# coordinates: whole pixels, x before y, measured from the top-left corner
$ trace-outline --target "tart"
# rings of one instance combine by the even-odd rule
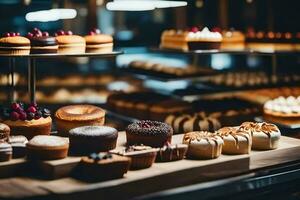
[[[28,141],[26,137],[21,135],[18,135],[14,136],[10,136],[8,142],[12,147],[13,151],[13,158],[21,158],[26,156],[26,145]]]
[[[250,132],[252,135],[252,149],[257,150],[270,150],[278,148],[279,141],[280,139],[281,133],[277,126],[276,125],[263,122],[264,123],[244,122],[240,127],[241,130]]]
[[[171,142],[171,139],[173,134],[173,130],[168,124],[160,122],[147,120],[143,120],[141,121],[135,122],[131,124],[127,127],[126,132],[127,145],[143,144],[146,145],[153,147],[161,147],[167,142]]]
[[[222,138],[218,135],[214,133],[205,131],[197,131],[195,132],[191,132],[184,134],[183,141],[183,143],[188,145],[187,157],[194,159],[212,159],[217,158],[221,155],[223,143],[224,143]]]
[[[242,32],[238,31],[225,31],[222,33],[223,39],[221,45],[221,49],[228,50],[244,50],[245,48],[245,36]]]
[[[94,152],[105,152],[114,149],[116,146],[118,135],[118,131],[114,128],[106,126],[85,126],[81,127],[78,127],[70,130],[69,134],[70,146],[70,153],[74,155],[88,155]]]
[[[0,54],[15,55],[28,55],[30,52],[30,40],[24,37],[20,36],[20,33],[19,33],[9,32],[11,33],[6,33],[5,32],[4,37],[0,38]]]
[[[58,133],[63,136],[68,136],[71,129],[82,126],[100,126],[104,125],[105,117],[105,111],[99,107],[91,105],[69,105],[71,106],[66,106],[61,108],[56,111],[55,116],[55,117]]]
[[[11,131],[11,135],[23,135],[29,139],[30,139],[36,135],[49,135],[51,130],[52,121],[50,112],[48,109],[39,107],[36,103],[29,104],[17,103],[12,103],[9,108],[2,108],[1,117],[1,122],[9,126]]]
[[[31,31],[33,32],[28,32],[27,37],[30,41],[31,45],[31,48],[30,53],[33,54],[55,53],[57,53],[58,49],[58,45],[57,41],[55,37],[49,36],[49,33],[47,32],[41,32],[41,30],[36,28],[35,28]]]
[[[12,147],[9,143],[3,142],[1,143],[0,144],[0,162],[5,162],[11,160],[12,156]]]
[[[80,166],[80,170],[78,174],[82,179],[89,181],[101,181],[113,179],[122,178],[124,175],[128,170],[130,165],[131,159],[125,156],[121,156],[109,153],[93,153],[88,156],[89,157],[84,157],[81,159]]]
[[[89,35],[88,35],[84,37],[86,42],[86,52],[89,53],[107,53],[112,52],[113,48],[113,39],[111,35],[103,34],[102,35],[99,29],[94,29],[89,32]]]
[[[173,145],[169,143],[166,143],[166,145],[159,149],[156,160],[159,162],[168,162],[172,161],[181,160],[185,157],[188,147],[188,145],[184,144],[175,144]]]
[[[67,138],[66,138],[55,136],[42,135],[38,135],[33,138],[26,144],[27,152],[27,159],[34,160],[51,160],[62,159],[68,156],[69,142]]]
[[[125,156],[131,158],[131,162],[130,167],[131,170],[143,169],[151,167],[155,160],[159,149],[150,147],[151,146],[139,145],[133,145],[131,146],[126,147],[119,149],[110,151],[111,153],[116,154],[123,156]]]
[[[10,134],[10,130],[9,126],[5,125],[7,124],[0,123],[0,142],[4,141],[4,142],[8,141],[9,136]]]
[[[222,153],[225,154],[233,155],[240,154],[249,154],[251,150],[252,142],[252,137],[250,133],[241,129],[238,128],[240,127],[223,127],[217,131],[217,134],[221,136],[223,138],[224,144],[222,148]]]
[[[56,39],[58,43],[59,47],[58,49],[58,53],[63,54],[80,54],[85,53],[86,44],[84,38],[78,35],[73,35],[72,31],[66,31],[60,30],[54,35],[56,35]]]

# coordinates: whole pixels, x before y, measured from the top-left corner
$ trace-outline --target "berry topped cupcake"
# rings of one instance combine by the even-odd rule
[[[38,105],[34,103],[27,105],[20,103],[12,103],[9,108],[5,108],[5,107],[1,109],[0,117],[1,122],[8,125],[11,130],[11,135],[23,135],[29,139],[30,139],[36,135],[50,135],[52,121],[50,112],[48,109],[39,107]]]
[[[30,52],[30,40],[24,37],[20,36],[20,33],[10,32],[9,33],[5,33],[1,39],[0,37],[0,54],[17,55],[28,55]]]
[[[30,32],[28,32],[27,37],[30,40],[31,44],[31,53],[34,54],[53,53],[57,53],[58,49],[58,45],[57,41],[55,37],[49,36],[49,33],[47,32],[41,32],[41,30],[37,28],[35,28]]]
[[[58,53],[63,54],[78,54],[85,53],[85,49],[86,45],[85,39],[82,37],[77,35],[73,35],[72,31],[67,31],[59,30],[55,35],[59,46]]]
[[[107,53],[112,52],[113,48],[113,39],[111,35],[103,34],[101,34],[100,30],[95,28],[89,32],[89,35],[85,36],[86,44],[86,52],[89,53]]]

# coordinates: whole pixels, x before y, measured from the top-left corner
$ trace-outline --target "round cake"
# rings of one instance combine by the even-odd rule
[[[29,104],[17,103],[12,103],[10,107],[6,108],[2,108],[2,112],[0,114],[1,118],[1,122],[9,126],[11,131],[11,135],[23,135],[29,139],[30,139],[36,135],[49,135],[51,130],[52,121],[50,112],[48,109],[39,107],[36,103]]]
[[[252,135],[252,149],[257,150],[270,150],[278,148],[279,141],[280,139],[281,133],[277,126],[276,125],[263,122],[264,123],[244,122],[240,127],[239,129],[241,130],[250,132]]]
[[[223,139],[219,136],[217,134],[205,131],[198,131],[194,132],[190,132],[185,134],[183,138],[183,143],[188,145],[187,157],[194,159],[213,159],[218,157],[221,155],[223,143]]]
[[[251,134],[247,131],[240,130],[239,127],[223,127],[217,131],[217,134],[221,136],[223,138],[224,144],[222,148],[222,153],[225,154],[235,155],[236,154],[249,154],[251,150],[252,143],[252,139]]]
[[[31,48],[30,53],[33,54],[53,53],[57,53],[58,49],[58,45],[57,41],[55,37],[49,36],[49,33],[47,32],[41,32],[41,30],[36,28],[35,28],[30,32],[28,32],[27,37],[30,41],[31,45]]]
[[[78,35],[72,35],[74,34],[70,31],[66,31],[60,30],[54,35],[56,35],[56,39],[58,43],[59,47],[58,49],[58,53],[63,54],[80,54],[85,53],[86,44],[84,38]]]
[[[15,55],[28,55],[30,52],[30,40],[24,37],[20,36],[20,34],[19,33],[9,32],[11,33],[6,33],[5,32],[4,37],[0,38],[0,54]]]
[[[3,142],[1,143],[0,144],[0,162],[2,162],[9,161],[12,157],[12,151],[13,151],[12,147],[9,143]]]
[[[74,155],[89,155],[90,153],[99,152],[105,152],[110,150],[115,149],[118,136],[118,132],[115,128],[104,126],[84,126],[82,127],[78,127],[70,130],[69,134],[70,146],[70,153]]]
[[[4,142],[8,141],[9,136],[10,134],[10,130],[9,126],[5,125],[7,124],[0,123],[0,142],[4,141]]]
[[[286,124],[299,124],[300,122],[300,96],[297,97],[291,96],[285,98],[285,97],[280,96],[280,97],[267,101],[264,105],[264,118],[269,121],[274,122]]]
[[[105,111],[99,107],[91,105],[69,105],[71,106],[66,106],[61,108],[56,111],[55,116],[55,117],[58,133],[63,136],[67,136],[69,135],[69,131],[74,128],[84,126],[100,126],[104,125],[105,117]]]
[[[168,124],[160,122],[147,120],[143,120],[143,121],[134,122],[127,127],[126,131],[127,145],[131,145],[140,144],[147,145],[153,147],[162,147],[167,142],[171,142],[171,139],[173,134],[173,130]]]
[[[68,153],[69,143],[67,138],[60,137],[56,136],[52,136],[41,135],[37,136],[36,136],[29,141],[26,145],[27,151],[27,157],[28,159],[37,160],[52,160],[61,159],[67,157]]]
[[[101,34],[101,33],[99,29],[94,29],[89,32],[89,35],[88,35],[84,37],[86,42],[86,52],[89,53],[107,53],[112,52],[113,48],[113,40],[112,36],[104,34]]]

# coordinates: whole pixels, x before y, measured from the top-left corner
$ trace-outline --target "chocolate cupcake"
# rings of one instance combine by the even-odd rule
[[[5,125],[7,124],[0,123],[0,142],[3,141],[7,141],[10,134],[10,130],[9,126]]]
[[[103,126],[83,126],[81,127],[75,128],[70,130],[69,134],[70,146],[70,153],[73,155],[89,155],[90,153],[97,152],[97,153],[101,152],[105,152],[114,149],[116,146],[117,139],[118,135],[118,131],[115,129],[111,127]]]
[[[5,142],[4,143],[0,143],[0,162],[2,162],[9,161],[12,157],[12,148],[10,144]]]
[[[14,136],[10,136],[8,141],[11,145],[13,150],[13,158],[21,158],[26,156],[26,144],[28,141],[26,137],[22,135],[18,135]]]
[[[130,167],[131,170],[143,169],[151,167],[155,160],[159,149],[150,147],[151,146],[138,145],[135,145],[116,150],[111,151],[111,153],[116,154],[123,156],[125,156],[131,158],[131,162]]]
[[[156,159],[159,162],[168,162],[172,161],[181,160],[185,157],[186,153],[187,153],[188,145],[184,144],[177,144],[173,145],[169,143],[166,143],[166,145],[164,147],[160,148]]]
[[[171,142],[171,140],[173,133],[173,129],[168,124],[160,122],[147,120],[143,120],[143,121],[134,122],[127,127],[126,131],[127,145],[141,144],[148,145],[152,147],[161,147],[167,142]]]
[[[47,32],[40,32],[42,31],[34,27],[33,31],[28,33],[27,36],[31,43],[31,49],[30,53],[33,54],[55,53],[57,53],[58,49],[58,45],[57,41],[55,37],[49,36],[49,33]]]

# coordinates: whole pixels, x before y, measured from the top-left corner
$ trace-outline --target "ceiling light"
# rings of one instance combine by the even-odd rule
[[[116,11],[142,11],[153,10],[157,8],[166,8],[177,7],[186,6],[187,4],[187,2],[183,1],[177,1],[157,0],[115,0],[112,2],[110,2],[106,4],[106,8],[109,10]]]
[[[76,17],[77,15],[77,14],[76,10],[72,9],[52,9],[48,10],[44,10],[32,12],[27,13],[25,17],[26,20],[32,22],[44,22],[55,21],[63,19],[72,19]]]

